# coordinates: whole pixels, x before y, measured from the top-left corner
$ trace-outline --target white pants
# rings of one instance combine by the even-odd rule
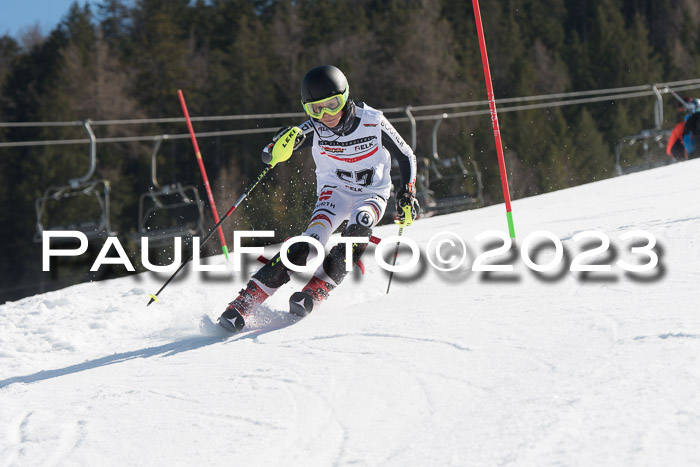
[[[386,199],[373,193],[354,193],[344,189],[339,189],[331,185],[324,185],[319,191],[319,196],[308,226],[303,235],[315,238],[323,245],[327,244],[334,231],[347,219],[348,223],[347,228],[355,224],[371,229],[379,222],[384,214],[387,203]],[[317,277],[336,285],[334,280],[326,274],[322,263],[313,274]],[[311,248],[308,261],[312,260],[316,255],[315,249]]]
[[[354,193],[344,189],[339,189],[332,185],[324,185],[319,191],[318,199],[307,228],[303,235],[314,237],[325,246],[333,232],[347,219],[348,225],[357,224],[372,229],[381,219],[384,214],[387,202],[385,198],[372,193]]]
[[[386,209],[386,198],[372,193],[354,193],[344,189],[339,189],[332,185],[324,185],[318,192],[318,199],[307,228],[302,235],[313,237],[325,247],[334,231],[347,219],[349,228],[353,223],[371,230],[381,219]],[[289,276],[292,272],[286,268],[278,270],[275,268],[282,268],[282,262],[271,262],[259,270],[252,278],[260,288],[270,295],[289,280]],[[328,275],[322,263],[313,274],[317,277],[332,284],[337,285],[336,281]],[[315,248],[310,248],[306,264],[317,256]],[[280,277],[281,271],[284,276]]]

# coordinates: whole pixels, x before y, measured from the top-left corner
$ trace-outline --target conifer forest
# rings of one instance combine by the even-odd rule
[[[75,2],[51,32],[27,29],[16,37],[0,36],[0,303],[74,283],[128,274],[121,266],[89,273],[90,260],[65,258],[50,272],[42,272],[41,243],[36,242],[37,224],[65,225],[108,212],[110,231],[120,239],[138,270],[142,270],[138,240],[143,216],[142,195],[172,185],[171,199],[201,198],[204,234],[215,225],[177,93],[184,93],[219,214],[225,213],[264,167],[259,154],[278,128],[304,122],[298,87],[308,68],[331,63],[347,74],[352,99],[382,110],[408,143],[413,140],[421,174],[418,183],[426,215],[440,215],[442,200],[474,202],[445,205],[447,211],[504,202],[472,3],[464,0],[107,0],[92,5]],[[512,200],[612,177],[644,166],[673,162],[665,153],[666,138],[653,138],[636,145],[633,136],[652,129],[660,136],[682,119],[677,98],[656,83],[700,82],[700,2],[695,0],[482,0],[481,10]],[[223,227],[229,243],[234,229],[276,231],[275,243],[304,231],[315,200],[314,164],[308,151],[301,151],[273,171]],[[527,101],[514,98],[633,88],[634,96],[586,99],[573,105],[527,105],[536,102],[561,102],[568,97]],[[59,199],[60,188],[82,178],[88,178],[83,194]],[[166,223],[197,222],[198,211],[185,211]],[[166,243],[151,254],[167,263],[173,248]],[[677,95],[699,97],[700,83],[680,90]],[[205,246],[206,254],[222,253],[216,237]],[[105,240],[90,241],[89,252],[93,260]],[[94,172],[91,163],[90,132],[94,133]],[[109,192],[107,207],[103,199],[89,194]],[[391,202],[383,222],[391,222]],[[107,187],[89,184],[106,180]]]

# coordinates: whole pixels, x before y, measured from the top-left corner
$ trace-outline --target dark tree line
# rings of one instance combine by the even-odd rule
[[[309,67],[331,62],[347,73],[353,97],[380,109],[485,99],[485,89],[471,3],[463,0],[261,0],[104,0],[95,9],[75,2],[56,28],[39,40],[21,42],[9,36],[0,37],[0,122],[108,120],[182,116],[175,92],[184,89],[192,116],[288,112],[299,112],[299,82]],[[627,86],[693,78],[700,74],[700,14],[696,0],[482,0],[482,11],[496,98],[512,97]],[[652,98],[505,113],[500,118],[513,199],[610,177],[615,144],[623,137],[653,126]],[[85,145],[0,148],[0,227],[2,292],[17,283],[37,281],[41,276],[40,247],[31,240],[35,229],[34,201],[48,185],[59,185],[86,172],[88,155]],[[312,161],[304,154],[279,167],[230,226],[276,230],[280,240],[304,228],[314,190]],[[112,180],[112,221],[126,244],[137,223],[138,196],[150,187],[150,142],[99,143],[98,176]],[[225,211],[262,168],[258,153],[271,135],[201,139],[200,143],[220,212]],[[486,200],[501,202],[500,182],[489,117],[446,119],[440,131],[439,152],[476,159],[483,172]],[[164,142],[158,164],[161,181],[203,184],[188,140]],[[85,138],[84,130],[79,127],[0,127],[0,142]],[[105,125],[95,128],[98,138],[185,133],[184,124]],[[283,119],[240,122],[198,123],[198,132],[287,125],[295,122]],[[429,155],[431,122],[418,125],[418,157]],[[667,101],[667,127],[677,117],[671,100]],[[68,280],[88,279],[84,265]],[[398,129],[408,139],[409,125],[399,122]],[[459,184],[448,188],[456,193],[468,188]]]

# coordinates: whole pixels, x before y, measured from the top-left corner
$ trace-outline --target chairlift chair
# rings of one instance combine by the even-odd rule
[[[34,237],[34,242],[43,242],[43,231],[73,230],[83,232],[89,240],[117,234],[112,229],[110,223],[110,197],[111,185],[108,179],[92,179],[96,168],[96,139],[88,119],[83,123],[90,139],[90,165],[87,173],[82,177],[69,180],[67,185],[48,187],[41,196],[35,200],[36,220],[36,233]]]
[[[426,212],[438,214],[457,211],[469,206],[474,207],[483,204],[483,186],[480,172],[476,161],[470,159],[471,172],[464,163],[461,156],[443,157],[438,154],[437,144],[439,127],[443,120],[447,118],[448,114],[444,114],[439,118],[435,120],[432,133],[432,153],[430,158],[423,158],[420,165],[421,179]],[[451,194],[451,184],[459,185],[465,181],[471,176],[476,190],[470,193]],[[440,197],[436,192],[442,192]]]
[[[622,138],[620,142],[615,146],[615,167],[617,175],[645,170],[665,165],[672,161],[665,154],[666,142],[670,136],[672,130],[646,129],[635,135]],[[633,165],[622,167],[622,150],[626,147],[635,146],[641,144],[644,152],[644,157],[642,161],[636,160]]]
[[[655,125],[654,129],[644,129],[635,135],[623,137],[615,147],[615,167],[617,175],[621,175],[648,169],[668,164],[672,160],[665,155],[665,146],[673,130],[662,130],[663,114],[663,104],[662,93],[670,93],[688,110],[688,103],[667,86],[660,90],[656,84],[651,86],[656,98],[653,109]],[[637,160],[633,165],[627,166],[623,169],[622,164],[622,152],[623,148],[637,145],[641,143],[645,156],[641,162]]]
[[[167,135],[156,137],[151,159],[152,186],[139,197],[139,220],[138,231],[134,234],[134,238],[149,237],[149,246],[157,247],[169,242],[173,237],[181,237],[190,238],[203,232],[204,213],[203,205],[196,187],[189,185],[184,186],[179,182],[165,186],[161,186],[157,179],[156,165],[157,155],[163,140],[167,139]]]

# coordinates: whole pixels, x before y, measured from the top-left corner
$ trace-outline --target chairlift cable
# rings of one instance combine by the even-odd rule
[[[638,85],[635,86],[597,90],[578,91],[545,95],[506,98],[496,99],[499,104],[540,100],[546,100],[593,95],[610,94],[609,98],[613,100],[622,99],[628,94],[634,92],[648,90],[646,96],[654,93],[650,91],[651,85]],[[212,122],[238,120],[288,118],[304,117],[305,113],[297,112],[283,113],[257,114],[219,116],[206,116],[190,118],[194,122]],[[186,120],[182,117],[175,117],[171,118],[133,119],[91,121],[92,126],[162,123],[181,123]],[[0,122],[0,127],[31,127],[54,126],[82,126],[84,121],[65,121],[63,122]],[[473,101],[417,106],[412,106],[412,110],[417,111],[455,108],[484,105],[488,105],[488,101]],[[700,79],[686,80],[655,84],[659,88],[665,87],[672,88],[676,91],[680,91],[700,88]],[[405,107],[382,108],[383,113],[390,113],[403,112]],[[253,130],[241,130],[245,131],[255,131]]]

